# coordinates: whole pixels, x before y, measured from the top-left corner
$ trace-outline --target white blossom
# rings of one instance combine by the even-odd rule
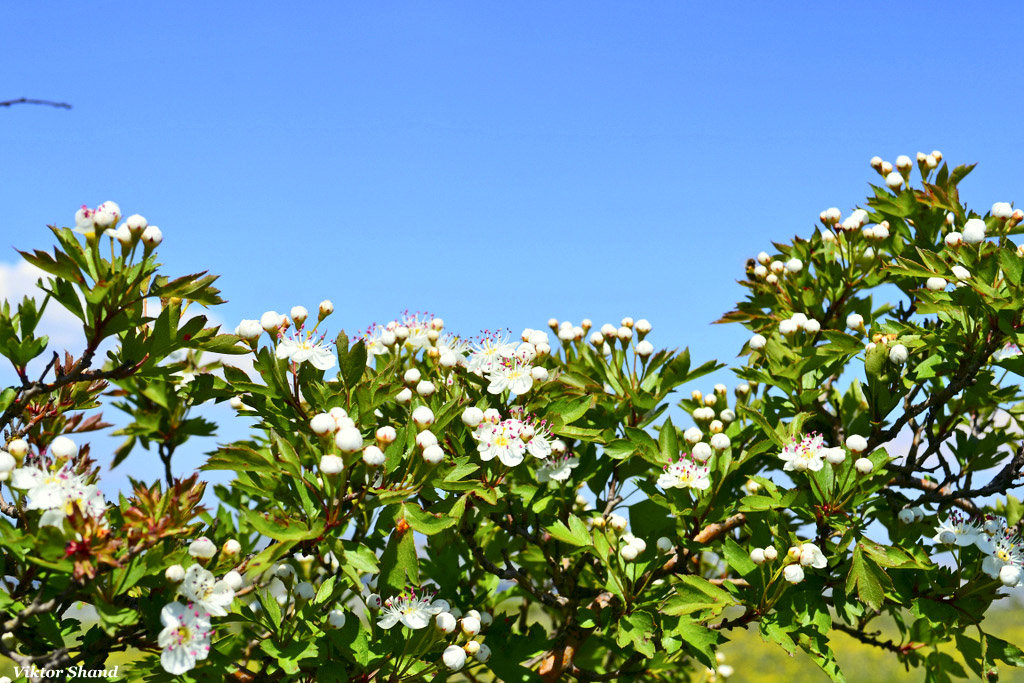
[[[182,595],[190,602],[196,604],[212,616],[226,616],[228,608],[234,599],[234,590],[223,580],[216,580],[213,574],[198,564],[192,564],[186,571],[179,590]]]
[[[158,645],[162,648],[161,665],[165,671],[173,675],[180,675],[194,668],[198,660],[206,659],[209,653],[212,631],[209,614],[193,604],[182,605],[176,601],[163,607],[160,614],[161,623],[164,627],[158,637]]]

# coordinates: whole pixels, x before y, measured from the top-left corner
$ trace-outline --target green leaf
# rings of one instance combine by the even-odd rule
[[[557,540],[577,546],[588,546],[592,544],[591,536],[585,524],[577,516],[569,514],[569,527],[560,521],[556,521],[555,524],[546,529]]]
[[[854,551],[850,570],[846,583],[846,590],[848,594],[855,591],[862,602],[873,610],[879,610],[884,601],[884,586],[890,584],[888,577],[874,562],[865,555],[862,546],[858,544]]]

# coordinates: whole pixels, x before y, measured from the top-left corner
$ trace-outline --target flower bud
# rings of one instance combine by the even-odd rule
[[[777,559],[778,555],[777,549],[773,546],[768,546],[763,549],[764,556],[766,561],[771,562]]]
[[[491,649],[485,644],[480,644],[478,650],[474,656],[477,660],[483,663],[487,662],[491,655]]]
[[[777,284],[778,280],[777,274],[770,273],[766,276],[765,280],[767,284],[773,285]]]
[[[468,636],[475,636],[481,631],[481,624],[479,618],[472,616],[465,616],[460,620],[461,629],[464,634]]]
[[[759,334],[754,334],[751,338],[748,343],[749,347],[753,350],[760,350],[764,348],[766,344],[767,340],[763,335]]]
[[[684,433],[684,438],[689,444],[694,444],[700,441],[703,437],[703,433],[699,428],[695,427],[689,427]]]
[[[711,447],[716,450],[724,450],[729,447],[731,442],[729,437],[723,433],[718,433],[711,436],[710,443]]]
[[[864,436],[853,434],[847,437],[845,444],[847,448],[854,453],[861,453],[865,451],[868,446],[867,440]]]
[[[790,258],[785,264],[785,268],[787,272],[792,273],[796,273],[800,272],[803,268],[803,263],[800,259],[796,258]]]
[[[334,432],[337,428],[336,422],[330,414],[324,413],[319,413],[310,420],[310,427],[313,432],[321,437]]]
[[[457,622],[454,616],[447,611],[442,611],[436,615],[435,622],[438,629],[445,633],[452,633],[457,627]]]
[[[315,594],[315,589],[311,583],[306,581],[298,583],[295,587],[295,590],[297,597],[303,600],[309,600],[313,598]]]
[[[404,382],[408,385],[413,385],[420,381],[421,377],[421,372],[415,368],[411,368],[404,373],[403,378]]]
[[[437,464],[444,460],[445,454],[442,448],[439,445],[435,444],[424,448],[422,456],[425,461],[430,464]]]
[[[618,532],[623,531],[627,525],[627,520],[623,517],[613,512],[608,518],[608,523],[611,528]]]
[[[58,436],[50,443],[50,451],[55,458],[62,459],[71,459],[78,455],[79,449],[76,443],[69,438],[64,436]]]
[[[986,226],[984,221],[978,218],[974,218],[967,221],[963,229],[962,238],[965,243],[971,244],[975,244],[984,240],[986,236]]]
[[[264,331],[275,335],[283,323],[283,317],[275,311],[267,311],[261,315],[259,322]]]
[[[376,439],[380,444],[387,445],[393,443],[397,437],[395,429],[390,426],[385,426],[377,429],[375,435]]]
[[[931,277],[926,280],[926,289],[933,291],[940,291],[945,289],[947,282],[944,278],[938,277]]]
[[[380,448],[374,445],[371,445],[364,448],[362,458],[365,464],[372,467],[377,467],[383,465],[386,460],[386,456]]]
[[[162,231],[156,226],[150,225],[142,233],[141,240],[146,248],[153,248],[159,245],[162,241]]]
[[[633,334],[631,328],[624,326],[622,326],[617,329],[616,334],[617,338],[624,344],[628,342],[632,339]]]
[[[536,366],[531,369],[531,377],[537,382],[544,382],[549,378],[549,374],[547,369],[540,366]]]
[[[461,670],[465,664],[467,656],[466,652],[463,648],[456,645],[450,645],[444,651],[442,655],[443,662],[448,669],[452,671],[456,671]]]
[[[698,442],[692,446],[691,453],[692,457],[696,460],[703,463],[710,459],[712,452],[712,448],[709,444],[702,442]]]
[[[1007,587],[1015,587],[1020,583],[1022,571],[1020,566],[1012,564],[1006,564],[1000,568],[998,576],[999,579],[1002,584]]]
[[[416,386],[416,391],[418,395],[425,398],[430,396],[434,393],[436,388],[432,381],[422,380]]]
[[[423,430],[429,427],[434,421],[434,415],[431,409],[425,406],[419,406],[412,411],[412,418],[414,423],[418,429]]]
[[[825,449],[825,453],[824,457],[826,461],[833,465],[838,465],[845,461],[846,456],[845,449],[836,447]]]
[[[654,346],[648,340],[642,340],[636,346],[636,354],[642,358],[645,359],[654,353]]]
[[[908,350],[903,344],[897,344],[892,346],[889,352],[889,357],[890,361],[897,365],[902,365],[908,360]]]
[[[224,575],[223,580],[225,583],[231,590],[236,591],[240,590],[244,584],[244,578],[237,570],[231,570]]]
[[[363,443],[362,436],[359,430],[355,427],[344,427],[335,434],[335,445],[342,451],[346,453],[353,453],[362,449]]]
[[[15,438],[7,446],[7,451],[18,460],[20,460],[28,454],[29,450],[29,445],[27,441],[21,438]]]
[[[408,388],[403,388],[396,396],[396,401],[400,404],[404,405],[410,403],[413,395],[411,390]]]
[[[302,306],[293,306],[290,311],[290,315],[296,326],[300,328],[308,317],[308,312],[306,308]]]
[[[656,546],[659,551],[663,553],[668,553],[674,549],[674,544],[670,538],[664,536],[657,539]]]
[[[785,265],[782,261],[776,260],[772,260],[768,266],[771,273],[777,275],[782,273],[785,269]]]
[[[217,550],[216,546],[208,537],[202,536],[193,541],[189,546],[188,551],[189,555],[198,559],[210,559],[216,554]]]
[[[165,573],[165,579],[171,583],[178,583],[183,580],[185,573],[183,566],[179,564],[175,564],[166,568]]]
[[[803,568],[800,564],[791,564],[784,567],[783,574],[785,580],[790,583],[795,584],[802,582],[804,580],[805,576]]]
[[[319,463],[319,470],[325,474],[331,475],[340,473],[344,468],[344,461],[339,456],[328,454],[322,456]]]
[[[755,564],[759,565],[763,564],[766,560],[764,549],[760,548],[755,548],[750,551],[750,558]]]
[[[342,628],[346,622],[346,616],[343,610],[333,609],[328,614],[328,622],[333,628],[338,629]]]
[[[870,474],[874,467],[872,462],[868,459],[863,457],[857,459],[854,464],[856,470],[859,474],[864,475]]]
[[[233,538],[226,540],[222,547],[222,554],[227,557],[232,557],[238,555],[241,551],[241,545],[239,541]]]
[[[1004,220],[1010,218],[1013,214],[1014,210],[1010,203],[1004,202],[997,202],[992,205],[990,213],[993,217]]]
[[[883,161],[880,156],[873,156],[869,162],[872,168],[873,168],[877,171],[881,168]]]
[[[627,544],[623,546],[620,550],[620,554],[623,559],[628,562],[631,562],[635,560],[638,554],[638,550],[635,546]]]
[[[892,191],[898,191],[902,187],[904,180],[902,176],[897,172],[892,172],[885,176],[885,183]]]

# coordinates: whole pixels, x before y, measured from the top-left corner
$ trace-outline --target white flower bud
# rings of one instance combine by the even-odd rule
[[[967,269],[962,266],[958,265],[954,265],[951,267],[951,271],[956,278],[961,281],[971,279],[971,273]]]
[[[6,451],[0,449],[0,481],[5,481],[9,479],[11,472],[17,467],[17,462],[13,455]]]
[[[452,671],[456,671],[461,670],[465,664],[467,655],[464,649],[456,645],[449,645],[444,651],[442,655],[443,662],[448,669]]]
[[[756,278],[760,279],[764,279],[768,274],[768,270],[765,266],[761,265],[757,265],[753,271]]]
[[[653,354],[654,348],[650,341],[644,340],[639,342],[636,346],[636,354],[642,358],[646,358]]]
[[[390,348],[394,346],[398,343],[398,339],[396,335],[392,330],[386,330],[381,333],[381,343],[386,347]]]
[[[647,319],[643,318],[635,322],[634,328],[636,332],[640,335],[646,335],[651,331],[652,327],[651,323]]]
[[[315,589],[311,583],[306,581],[298,583],[295,587],[295,591],[298,597],[303,600],[311,600],[315,594]]]
[[[463,411],[461,419],[462,419],[463,423],[469,427],[474,428],[480,424],[483,420],[484,415],[482,410],[474,406],[470,406]]]
[[[784,567],[783,574],[785,580],[790,583],[797,584],[803,581],[805,576],[803,568],[800,564],[791,564]]]
[[[947,246],[952,247],[960,246],[963,242],[963,237],[961,233],[953,231],[944,236],[944,241]]]
[[[632,329],[628,327],[622,326],[616,331],[616,335],[619,340],[624,343],[630,341],[633,335]]]
[[[7,451],[17,459],[22,459],[29,451],[29,445],[27,441],[21,438],[15,438],[7,446]]]
[[[423,430],[429,427],[434,421],[434,415],[431,409],[425,406],[419,406],[412,411],[412,418],[414,423],[418,429]]]
[[[767,284],[774,285],[778,282],[778,278],[776,274],[770,273],[766,276],[765,280]]]
[[[425,461],[430,464],[437,464],[444,460],[445,454],[442,448],[438,445],[434,444],[424,448],[422,456]]]
[[[435,393],[436,388],[432,381],[422,380],[416,386],[416,393],[422,397],[428,397]]]
[[[263,332],[261,322],[257,320],[243,319],[235,329],[235,335],[247,341],[254,341],[258,339]]]
[[[912,165],[912,161],[909,156],[903,155],[899,155],[896,160],[896,168],[903,171],[907,171],[911,169]]]
[[[162,241],[162,232],[159,227],[150,225],[142,232],[141,240],[146,247],[151,248],[158,246]]]
[[[608,525],[617,532],[621,532],[627,527],[627,520],[623,517],[613,512],[608,518]]]
[[[479,649],[474,656],[477,660],[483,663],[487,662],[491,655],[491,649],[485,644],[480,644]]]
[[[845,461],[846,455],[845,450],[838,447],[825,449],[825,454],[824,456],[826,461],[833,465],[838,465]]]
[[[165,573],[165,579],[171,583],[180,583],[183,579],[185,574],[185,570],[181,564],[175,564],[166,568]]]
[[[967,221],[963,229],[963,234],[962,238],[965,243],[972,244],[978,243],[984,240],[986,236],[986,226],[984,221],[978,218],[974,218]]]
[[[871,167],[877,170],[881,168],[883,161],[880,157],[876,155],[871,158],[870,163]]]
[[[882,165],[879,171],[882,176],[886,176],[893,171],[893,165],[889,162],[883,161]]]
[[[227,557],[232,557],[238,555],[241,551],[241,545],[239,541],[233,538],[226,540],[222,547],[222,554]]]
[[[338,629],[342,628],[346,622],[346,616],[343,610],[333,609],[328,614],[328,622],[333,628]]]
[[[435,620],[436,625],[439,630],[445,633],[452,633],[457,627],[457,622],[454,616],[447,611],[441,611],[436,615]]]
[[[723,450],[729,447],[731,442],[729,437],[723,433],[717,433],[710,438],[710,446],[716,450]]]
[[[847,448],[854,453],[861,453],[865,451],[868,446],[867,440],[864,436],[853,434],[848,436],[845,443]]]
[[[892,172],[885,176],[885,184],[893,191],[898,191],[902,187],[904,180],[902,176],[897,172]]]
[[[481,644],[475,640],[469,640],[462,648],[470,655],[474,655],[479,652]]]
[[[290,315],[296,326],[300,328],[308,317],[308,310],[302,306],[293,306],[290,311]]]
[[[760,251],[756,258],[756,260],[762,265],[766,265],[770,263],[772,259],[768,253],[764,251]]]
[[[531,377],[537,382],[544,382],[549,378],[549,374],[547,369],[540,366],[536,366],[531,369]]]
[[[133,242],[134,238],[130,229],[124,224],[122,224],[114,231],[113,236],[122,246],[129,247]]]
[[[777,559],[778,555],[777,549],[773,546],[769,546],[763,549],[764,556],[766,561],[771,562]]]
[[[707,461],[712,456],[712,448],[709,444],[702,442],[698,442],[692,446],[691,454],[694,459],[702,463]]]
[[[283,317],[275,311],[267,311],[261,315],[259,322],[264,331],[275,335],[276,333],[283,323]]]
[[[405,372],[403,378],[405,383],[409,385],[413,385],[420,381],[421,377],[421,372],[415,368],[411,368]]]
[[[763,564],[766,560],[764,549],[760,548],[755,548],[750,551],[750,558],[755,564],[759,565]]]
[[[390,426],[384,426],[376,430],[375,436],[378,442],[385,445],[393,443],[397,437],[395,429]]]
[[[777,275],[782,273],[785,269],[785,264],[778,260],[774,260],[770,262],[769,267],[770,272]]]
[[[764,348],[767,342],[766,338],[760,334],[754,334],[751,338],[748,343],[750,349],[755,350],[760,350]]]
[[[340,473],[344,468],[344,461],[339,456],[328,454],[322,456],[319,463],[319,470],[325,474],[331,475]]]
[[[360,432],[357,428],[350,426],[339,429],[334,438],[336,446],[342,451],[348,453],[353,453],[362,449],[363,445],[363,440]]]
[[[726,424],[733,422],[736,418],[735,412],[728,408],[723,410],[719,415],[721,421]]]
[[[1012,564],[1007,564],[1000,568],[998,577],[1001,583],[1007,587],[1015,587],[1020,583],[1022,571],[1020,566]]]
[[[796,273],[800,272],[803,268],[803,263],[800,259],[796,258],[791,258],[786,262],[785,267],[786,271],[792,273]]]
[[[792,319],[781,320],[779,324],[779,330],[782,335],[787,336],[794,334],[799,330],[798,324]]]
[[[1004,220],[1010,218],[1012,215],[1014,210],[1010,203],[1004,202],[997,202],[993,204],[990,212],[993,217]]]
[[[819,332],[821,328],[820,322],[814,319],[810,319],[805,322],[803,326],[805,331],[812,334]]]
[[[382,450],[374,444],[366,447],[363,451],[362,459],[366,465],[373,467],[381,466],[385,463],[386,457]]]
[[[319,318],[323,319],[330,315],[334,312],[334,306],[331,300],[327,299],[321,301],[318,307]]]
[[[859,474],[866,475],[872,472],[874,467],[872,462],[868,459],[863,457],[857,459],[854,464],[855,468]]]
[[[76,443],[69,438],[64,436],[58,436],[50,443],[50,451],[55,458],[62,459],[71,459],[78,455],[79,449]]]
[[[375,610],[380,608],[382,604],[381,598],[378,594],[374,593],[369,595],[366,600],[366,604],[369,609]]]
[[[897,516],[900,523],[905,524],[909,524],[914,522],[914,511],[908,508],[904,508],[899,511]]]
[[[337,426],[333,417],[327,413],[319,413],[310,420],[310,429],[316,434],[322,436],[332,433],[336,430]]]
[[[638,555],[638,551],[636,547],[628,544],[623,546],[620,550],[620,554],[623,559],[628,562],[634,561]]]
[[[142,233],[148,225],[147,220],[142,216],[138,214],[133,214],[126,219],[125,226],[134,235],[138,235]]]
[[[231,570],[224,575],[223,580],[225,583],[231,590],[236,591],[240,590],[244,584],[244,578],[237,570]]]
[[[664,536],[657,539],[656,546],[659,551],[663,553],[668,553],[674,549],[674,544],[670,538]]]
[[[699,428],[695,427],[689,427],[684,433],[684,438],[689,444],[694,444],[700,441],[703,437],[703,433]]]
[[[927,279],[926,284],[927,289],[934,291],[939,291],[944,290],[947,284],[946,280],[940,277],[931,277]]]
[[[396,396],[396,401],[400,404],[407,404],[411,402],[413,396],[412,391],[408,388],[403,388]]]
[[[897,365],[902,365],[908,360],[908,350],[903,344],[897,344],[892,346],[889,352],[889,357],[890,361]]]
[[[399,325],[393,330],[396,340],[403,343],[408,339],[410,332],[407,326]]]
[[[468,636],[475,636],[481,631],[481,624],[479,618],[471,616],[465,616],[460,621],[461,629],[464,634]]]
[[[213,557],[216,553],[217,547],[208,537],[202,536],[193,541],[189,546],[188,551],[189,555],[198,559],[208,559]]]

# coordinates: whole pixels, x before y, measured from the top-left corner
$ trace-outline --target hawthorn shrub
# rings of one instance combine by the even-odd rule
[[[998,666],[1022,663],[1020,649],[985,632],[985,612],[1022,580],[1021,503],[1011,495],[1024,461],[1020,424],[1022,252],[1013,242],[1024,215],[1001,201],[983,216],[962,204],[957,187],[972,167],[949,168],[935,152],[918,156],[916,185],[910,158],[871,162],[883,179],[860,209],[823,211],[813,233],[775,246],[746,265],[746,298],[719,322],[741,323],[753,333],[734,371],[739,385],[678,396],[678,389],[723,366],[691,363],[689,352],[655,348],[650,322],[626,318],[618,325],[548,321],[549,331],[526,329],[518,340],[496,332],[469,339],[450,334],[439,317],[409,314],[354,335],[331,328],[332,304],[265,313],[224,334],[195,311],[222,302],[211,275],[164,276],[156,263],[161,231],[109,202],[77,213],[75,229],[52,227],[56,248],[20,254],[43,271],[40,297],[2,305],[0,347],[20,381],[2,392],[0,653],[37,677],[104,668],[113,652],[132,653],[120,676],[145,681],[683,680],[729,677],[717,650],[735,629],[756,628],[767,642],[811,657],[832,680],[844,680],[829,644],[833,631],[842,631],[938,681],[972,675],[996,679]],[[218,446],[199,469],[231,480],[207,493],[200,472],[174,477],[173,455],[189,438],[216,433],[200,406],[226,400],[249,425],[247,438]],[[90,432],[110,428],[97,412],[103,403],[126,413],[122,446],[99,457],[115,468],[127,458],[153,475],[109,501],[97,485],[101,470],[87,444]],[[86,343],[80,354],[53,351],[35,329],[43,307],[63,307],[81,321]],[[896,638],[880,637],[879,622],[895,624]]]

